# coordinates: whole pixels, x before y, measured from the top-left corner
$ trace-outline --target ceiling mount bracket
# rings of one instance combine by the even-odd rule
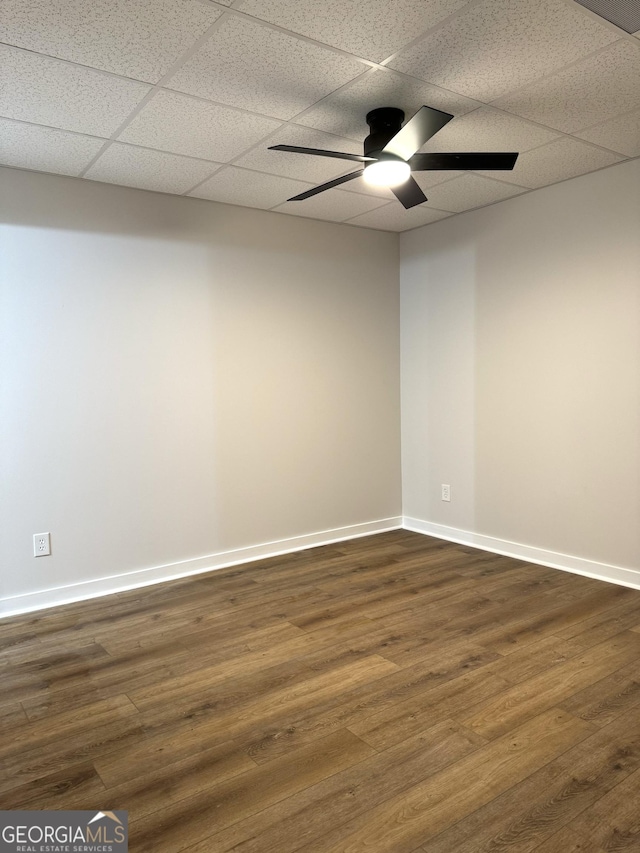
[[[370,134],[364,139],[364,154],[368,155],[382,151],[385,145],[400,131],[405,115],[401,109],[390,107],[382,107],[370,111],[366,116],[366,121],[370,129]]]

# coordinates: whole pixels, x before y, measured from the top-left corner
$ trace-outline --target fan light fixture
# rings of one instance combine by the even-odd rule
[[[382,159],[370,164],[365,167],[363,177],[366,182],[371,186],[384,187],[396,187],[407,181],[410,176],[411,172],[409,164],[404,160],[392,158],[394,159]]]
[[[412,172],[436,170],[474,171],[483,170],[513,170],[518,153],[415,153],[432,137],[451,120],[454,116],[424,105],[405,123],[403,110],[393,107],[380,107],[367,112],[366,121],[371,133],[364,139],[364,154],[358,154],[282,144],[270,146],[270,150],[282,151],[354,161],[360,164],[360,169],[307,190],[287,200],[293,202],[302,201],[362,176],[369,185],[388,188],[405,209],[410,209],[428,200]]]

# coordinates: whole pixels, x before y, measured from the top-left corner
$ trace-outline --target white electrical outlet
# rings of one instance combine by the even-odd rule
[[[450,485],[446,484],[441,484],[441,497],[442,501],[451,502],[451,489]]]
[[[34,557],[51,555],[50,533],[45,533],[35,534],[33,538],[34,550]]]

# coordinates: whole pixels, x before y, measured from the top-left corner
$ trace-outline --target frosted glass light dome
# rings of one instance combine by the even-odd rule
[[[366,166],[363,175],[364,179],[369,185],[385,187],[395,187],[405,182],[410,177],[410,168],[408,163],[399,159],[382,159]]]

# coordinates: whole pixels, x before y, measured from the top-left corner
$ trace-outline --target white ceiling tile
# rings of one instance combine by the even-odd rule
[[[528,83],[614,41],[618,37],[613,30],[584,13],[579,7],[573,7],[559,0],[486,0],[460,14],[414,46],[402,52],[390,62],[391,66],[442,87],[485,102],[492,100],[513,89]]]
[[[217,28],[203,46],[165,85],[170,88],[279,118],[290,119],[335,89],[366,71],[366,66],[355,60],[240,17],[230,17]]]
[[[640,156],[640,110],[602,123],[575,134],[581,138],[630,157]]]
[[[259,18],[361,57],[376,61],[381,61],[467,3],[469,0],[431,0],[427,3],[422,0],[326,0],[320,3],[316,0],[245,0],[241,7],[242,11]]]
[[[426,152],[442,152],[446,153],[473,152],[521,152],[546,143],[558,137],[558,133],[538,126],[512,115],[488,107],[484,107],[470,113],[453,119],[419,150]]]
[[[476,174],[494,177],[526,187],[534,188],[543,186],[583,174],[610,165],[623,159],[615,154],[587,145],[577,140],[566,137],[557,140],[539,148],[524,153],[519,156],[514,169],[510,172],[500,172],[489,170],[478,170]]]
[[[311,188],[312,184],[300,182],[281,177],[228,166],[222,169],[211,178],[192,192],[191,196],[232,204],[257,208],[268,209],[284,202],[290,197]]]
[[[222,13],[222,9],[189,0],[53,0],[3,0],[0,27],[0,41],[100,69],[149,82],[157,82],[184,51],[192,45]]]
[[[605,50],[551,76],[499,100],[496,104],[506,110],[569,133],[579,130],[640,107],[640,48],[624,38]]]
[[[139,103],[151,88],[147,85],[123,79],[21,50],[0,46],[0,63],[4,80],[0,89],[0,114],[7,117],[108,138]]]
[[[453,212],[459,212],[489,204],[524,192],[522,187],[516,187],[473,174],[466,173],[460,177],[433,187],[426,192],[430,206],[442,210],[449,210]],[[420,184],[419,172],[415,177]]]
[[[344,173],[349,169],[354,170],[360,167],[357,162],[293,153],[267,150],[269,145],[284,144],[346,152],[356,154],[362,154],[362,144],[349,139],[328,135],[314,129],[289,124],[283,126],[281,131],[268,139],[263,146],[257,147],[236,161],[235,165],[264,172],[302,180],[313,183],[321,183]]]
[[[7,119],[0,119],[0,163],[15,167],[69,175],[79,175],[105,143],[103,139],[81,135],[51,128],[17,122]]]
[[[448,212],[431,209],[422,204],[407,210],[397,201],[348,220],[348,224],[372,228],[382,230],[395,231],[399,232],[429,224],[452,215]]]
[[[466,173],[458,170],[427,170],[425,171],[414,171],[413,175],[425,191],[432,187],[449,181]]]
[[[214,163],[113,142],[85,174],[88,179],[169,193],[183,194],[207,177],[218,167]]]
[[[383,199],[352,193],[347,193],[337,189],[332,189],[303,201],[293,202],[287,202],[274,209],[280,212],[306,217],[330,220],[340,222],[378,207],[386,203]]]
[[[245,151],[280,126],[280,122],[171,92],[158,91],[119,136],[120,140],[158,149],[207,159],[217,162],[226,162]]]
[[[387,69],[373,69],[354,83],[330,95],[295,121],[300,124],[314,127],[327,132],[361,141],[368,135],[369,129],[366,123],[366,116],[369,111],[384,106],[392,106],[404,110],[406,121],[425,105],[456,115],[466,113],[480,105],[476,102]]]

